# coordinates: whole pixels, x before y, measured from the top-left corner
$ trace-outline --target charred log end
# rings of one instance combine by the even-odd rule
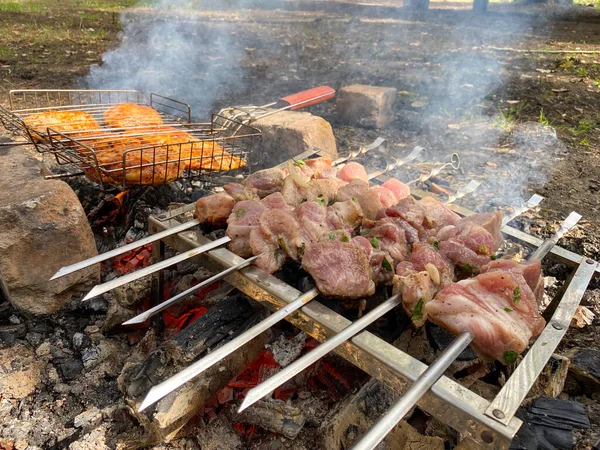
[[[151,408],[141,413],[137,411],[145,395],[151,387],[170,377],[204,356],[209,349],[215,349],[226,343],[251,327],[264,318],[264,310],[258,309],[240,295],[234,295],[215,306],[178,334],[164,342],[144,360],[131,361],[125,366],[119,380],[120,389],[124,393],[132,414],[145,428],[155,442],[170,441],[198,410],[233,378],[241,373],[248,364],[258,356],[268,341],[269,332],[265,332],[225,358],[219,363],[164,398]]]

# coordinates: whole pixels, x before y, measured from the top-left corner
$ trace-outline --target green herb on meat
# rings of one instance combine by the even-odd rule
[[[391,265],[387,259],[387,258],[384,257],[382,261],[382,267],[388,271],[392,271],[393,270]]]
[[[421,319],[423,315],[423,299],[421,298],[416,305],[413,312],[412,316],[412,320],[413,322],[417,321]]]
[[[510,364],[516,361],[518,355],[516,352],[512,351],[506,351],[504,354],[504,359],[506,364]]]
[[[377,238],[376,237],[372,237],[370,240],[372,247],[378,249],[379,247],[379,242]]]
[[[519,301],[521,293],[520,290],[520,286],[516,286],[513,292],[513,303],[517,303]]]
[[[238,217],[240,217],[244,215],[247,211],[247,210],[241,208],[236,211],[237,218]]]

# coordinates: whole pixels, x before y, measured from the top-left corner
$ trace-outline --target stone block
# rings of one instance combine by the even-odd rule
[[[341,122],[351,126],[367,128],[382,128],[394,120],[394,114],[392,109],[397,97],[397,89],[389,87],[385,87],[362,85],[353,85],[342,88],[338,92],[336,103],[336,109]]]
[[[0,148],[0,285],[7,299],[17,308],[32,314],[50,314],[55,312],[75,294],[99,282],[99,267],[93,267],[50,282],[50,277],[63,266],[97,255],[94,237],[83,209],[75,193],[66,183],[56,180],[47,180],[41,175],[42,164],[36,155],[22,147]]]
[[[254,122],[252,125],[260,130],[262,134],[260,166],[271,167],[306,151],[314,151],[319,150],[334,157],[337,155],[337,146],[331,125],[323,118],[304,112],[282,111]]]

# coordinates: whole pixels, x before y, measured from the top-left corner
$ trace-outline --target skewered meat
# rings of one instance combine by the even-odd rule
[[[271,194],[270,194],[262,199],[261,202],[264,205],[269,209],[278,209],[290,212],[294,211],[293,207],[287,204],[284,198],[280,192],[276,192]]]
[[[423,308],[430,320],[457,335],[468,330],[474,337],[472,346],[483,358],[494,359],[506,364],[515,360],[517,355],[523,352],[528,345],[531,338],[539,335],[545,326],[545,321],[540,315],[534,294],[523,276],[514,272],[499,269],[483,273],[473,278],[454,283],[441,290],[432,301],[428,302]]]
[[[69,133],[70,137],[75,139],[100,133],[100,126],[90,113],[82,111],[51,111],[53,110],[31,114],[23,119],[24,123],[37,132],[31,136],[37,142],[41,142],[44,140],[37,133],[47,136],[47,128],[51,128],[56,131],[62,133]],[[58,138],[58,135],[53,135],[53,138]],[[97,130],[94,132],[88,132],[91,130]],[[88,131],[86,134],[81,131]]]
[[[382,187],[387,189],[391,191],[394,195],[396,199],[396,203],[401,200],[408,197],[410,194],[410,187],[407,185],[394,178],[390,178],[382,184]]]
[[[537,259],[522,262],[518,262],[514,260],[502,258],[492,261],[481,269],[481,273],[490,272],[496,270],[503,270],[523,276],[528,285],[533,291],[539,306],[543,299],[544,291],[544,281],[541,270],[541,260]]]
[[[259,201],[254,200],[240,201],[235,204],[231,213],[227,220],[228,227],[225,233],[232,239],[227,245],[229,250],[241,257],[247,258],[252,256],[252,249],[249,242],[250,233],[258,227],[259,221],[261,215],[268,208]]]
[[[333,159],[329,156],[320,157],[309,159],[304,161],[306,165],[315,171],[320,170],[332,168]]]
[[[354,199],[357,199],[364,194],[369,190],[369,183],[358,179],[356,179],[351,182],[343,186],[339,187],[336,197],[336,201],[346,201]]]
[[[299,251],[305,244],[300,234],[300,226],[291,213],[278,209],[271,209],[262,213],[259,219],[259,226],[251,231],[249,241],[253,254],[259,256],[255,264],[269,273],[273,273],[281,268],[288,257],[298,261],[299,257]]]
[[[278,168],[271,168],[258,171],[245,178],[242,182],[243,185],[256,189],[259,197],[263,198],[272,193],[281,191],[283,186],[284,174],[282,170]]]
[[[380,249],[375,249],[370,241],[363,236],[355,236],[352,240],[352,242],[361,246],[365,250],[371,269],[371,277],[375,284],[390,284],[394,276],[393,261],[387,252],[383,251]]]
[[[405,237],[404,231],[396,222],[389,218],[384,218],[372,224],[372,228],[364,228],[362,233],[371,243],[374,248],[383,250],[388,253],[393,260],[392,268],[401,261],[409,259],[410,253],[410,249]]]
[[[204,223],[209,223],[217,227],[225,225],[232,211],[236,201],[233,197],[225,193],[219,193],[200,198],[195,205],[194,217]]]
[[[256,189],[239,183],[229,183],[223,186],[223,187],[226,192],[237,201],[250,200],[260,200]]]
[[[122,128],[152,125],[162,125],[163,121],[158,111],[148,106],[129,103],[122,103],[111,107],[104,112],[103,116],[105,124],[112,128]]]
[[[377,211],[376,219],[389,218],[395,222],[398,226],[404,230],[406,241],[410,244],[427,239],[428,232],[424,225],[427,222],[424,210],[414,197],[410,196],[400,200],[397,204],[389,208],[383,208]]]
[[[402,293],[402,300],[403,308],[412,319],[414,326],[421,327],[427,320],[427,314],[423,307],[432,300],[437,292],[454,281],[454,268],[451,262],[432,246],[418,242],[412,245],[412,252],[410,260],[399,263],[396,267],[396,275],[393,280],[394,286],[394,292]]]
[[[456,224],[461,218],[459,215],[452,211],[442,203],[432,197],[424,197],[417,202],[420,207],[424,210],[427,228],[434,229],[439,229],[445,226]]]
[[[289,205],[296,206],[300,205],[303,201],[316,201],[326,206],[330,201],[334,201],[338,190],[337,183],[331,179],[312,179],[310,183],[306,182],[306,187],[299,185],[293,177],[289,176],[284,179],[281,193]]]
[[[371,278],[371,270],[365,250],[359,245],[350,242],[332,241],[324,241],[307,245],[302,260],[302,267],[313,277],[320,292],[324,295],[333,297],[354,299],[370,296],[375,292],[375,284]]]
[[[441,252],[456,265],[465,267],[468,271],[479,272],[482,266],[491,262],[491,257],[502,241],[500,229],[502,221],[502,213],[499,211],[495,213],[478,214],[460,219],[455,224],[444,227],[437,232],[436,238]]]
[[[365,169],[361,164],[354,162],[349,162],[340,170],[338,175],[340,179],[347,182],[351,182],[356,179],[358,179],[367,182],[369,181],[367,173]]]

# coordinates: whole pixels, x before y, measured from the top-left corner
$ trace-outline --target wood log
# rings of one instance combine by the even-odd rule
[[[127,362],[119,378],[119,387],[124,394],[132,413],[157,441],[170,441],[198,410],[233,378],[242,372],[247,365],[255,359],[267,343],[269,334],[265,332],[227,357],[221,362],[167,396],[153,406],[141,413],[137,412],[143,398],[150,388],[180,371],[205,355],[209,350],[214,349],[226,343],[254,325],[265,317],[266,311],[238,293],[216,305],[179,333],[163,342],[143,360],[139,359]]]

